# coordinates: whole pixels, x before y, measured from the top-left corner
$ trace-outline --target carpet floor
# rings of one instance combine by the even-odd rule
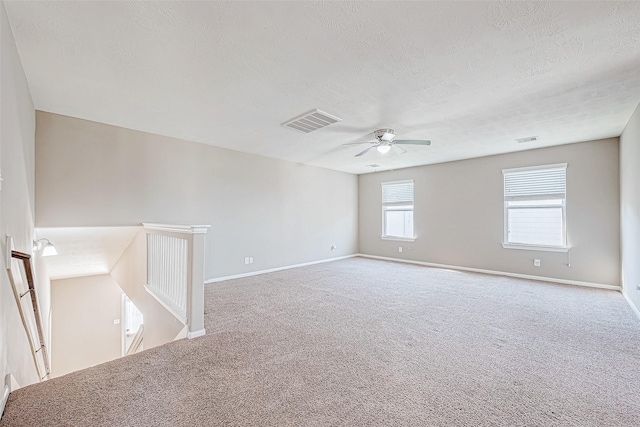
[[[465,426],[640,426],[640,322],[619,292],[561,285],[355,258],[207,285],[205,289],[206,337],[177,341],[124,358],[18,390],[11,394],[0,426]]]

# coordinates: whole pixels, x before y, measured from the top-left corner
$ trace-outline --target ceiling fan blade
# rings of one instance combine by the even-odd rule
[[[341,144],[344,146],[357,145],[368,143],[372,144],[378,142],[376,141],[358,141],[360,142],[355,142]]]
[[[394,144],[416,145],[431,145],[431,141],[429,140],[396,140],[395,139]]]
[[[372,149],[376,147],[377,146],[372,146],[355,155],[355,157],[357,157],[361,156],[365,154]]]
[[[394,148],[401,153],[398,154],[403,154],[407,152],[405,149],[397,145],[393,144],[392,147],[393,148]]]

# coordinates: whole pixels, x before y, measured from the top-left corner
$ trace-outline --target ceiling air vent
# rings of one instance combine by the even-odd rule
[[[284,126],[303,133],[309,133],[316,130],[337,122],[341,121],[343,120],[320,110],[315,109],[282,124]]]
[[[535,136],[530,136],[532,137],[519,138],[515,140],[517,143],[521,143],[537,141],[539,137]]]

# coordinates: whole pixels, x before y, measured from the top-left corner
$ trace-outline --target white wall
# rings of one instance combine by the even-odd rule
[[[121,317],[122,290],[110,275],[98,275],[51,281],[52,315],[52,377],[56,377],[115,359],[121,356],[121,324],[114,325],[113,321]]]
[[[0,194],[0,236],[2,248],[2,260],[0,266],[0,382],[8,372],[13,374],[18,384],[22,386],[38,381],[26,335],[22,325],[5,266],[5,234],[13,237],[16,250],[31,253],[33,229],[34,187],[34,132],[35,126],[34,109],[26,80],[7,18],[4,3],[0,2],[0,165],[3,179]],[[48,313],[49,307],[41,303],[42,312]]]
[[[468,160],[363,175],[359,176],[359,244],[361,253],[441,264],[618,286],[620,285],[619,262],[619,144],[617,138],[587,142]],[[503,178],[502,169],[567,162],[567,225],[572,267],[567,266],[568,254],[561,253],[506,249],[501,246],[503,238]],[[381,240],[381,182],[415,179],[415,232],[418,238],[412,243]],[[533,258],[541,258],[541,267],[533,267]],[[404,252],[398,254],[398,246],[403,246]]]
[[[620,138],[620,185],[621,219],[621,247],[622,269],[622,281],[624,292],[632,302],[638,311],[640,308],[640,291],[637,287],[640,283],[640,104],[630,119]]]
[[[37,227],[135,225],[145,222],[191,224],[212,224],[206,243],[206,279],[348,255],[357,252],[357,177],[353,175],[214,147],[44,112],[37,112],[36,147],[37,172],[36,177]],[[254,257],[254,264],[245,266],[243,257]],[[336,251],[330,251],[332,245],[338,246]]]

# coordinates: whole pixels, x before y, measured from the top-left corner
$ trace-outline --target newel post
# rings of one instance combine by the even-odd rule
[[[204,273],[205,251],[205,240],[209,225],[204,226],[191,226],[191,246],[189,264],[189,273],[187,291],[187,305],[188,327],[187,338],[194,338],[205,335],[204,320]]]

